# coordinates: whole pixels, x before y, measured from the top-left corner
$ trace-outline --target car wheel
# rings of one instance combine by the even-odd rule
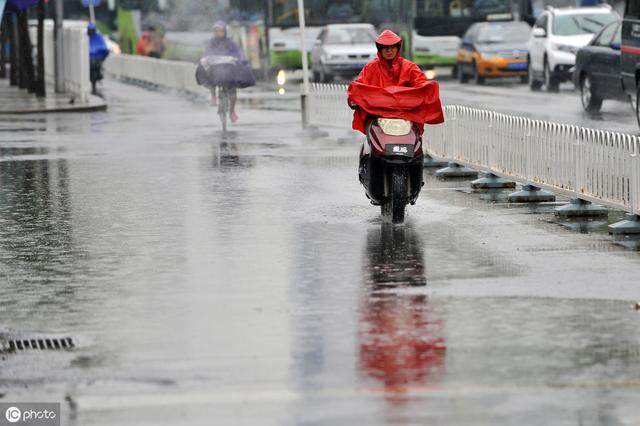
[[[546,58],[545,58],[543,71],[544,81],[545,88],[547,92],[558,92],[559,88],[559,84],[553,76]]]
[[[452,68],[451,75],[452,79],[453,77],[454,79],[458,77],[458,67],[459,66],[455,65]]]
[[[586,112],[592,113],[600,111],[602,104],[603,100],[593,95],[593,90],[591,82],[589,75],[584,75],[580,81],[580,88],[582,105]]]
[[[321,77],[320,73],[314,70],[313,73],[313,78],[314,82],[321,82]]]
[[[531,60],[532,59],[528,58],[528,81],[530,89],[530,90],[535,91],[539,91],[541,87],[542,83],[538,80],[535,77],[532,66],[531,65]]]
[[[464,73],[464,69],[462,65],[462,63],[459,63],[457,67],[457,76],[458,82],[462,84],[466,84],[468,81],[468,76]]]
[[[324,70],[321,69],[320,74],[320,78],[323,83],[328,83],[332,81],[333,80],[333,76],[331,74],[327,74]]]
[[[636,105],[635,109],[636,117],[639,127],[640,125],[640,87],[637,88],[636,99]]]
[[[481,76],[478,69],[476,63],[474,63],[472,64],[473,70],[473,77],[474,83],[479,85],[484,84],[485,80],[485,77]]]

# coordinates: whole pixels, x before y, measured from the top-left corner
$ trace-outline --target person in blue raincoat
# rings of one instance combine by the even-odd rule
[[[89,37],[90,72],[90,79],[92,86],[92,93],[97,94],[96,86],[97,82],[103,79],[102,70],[102,64],[109,54],[110,52],[105,40],[101,33],[97,29],[94,23],[90,22],[87,27],[87,33]]]
[[[204,50],[200,63],[196,72],[196,79],[199,84],[208,87],[211,91],[211,102],[214,106],[216,102],[216,87],[227,87],[229,95],[229,117],[232,122],[237,121],[238,117],[235,111],[235,106],[237,98],[237,87],[243,88],[255,85],[255,78],[252,73],[245,55],[241,48],[227,34],[226,24],[222,21],[217,21],[213,27],[213,36],[208,42]],[[202,64],[210,57],[230,57],[235,58],[234,64],[225,66],[220,66],[207,68]]]

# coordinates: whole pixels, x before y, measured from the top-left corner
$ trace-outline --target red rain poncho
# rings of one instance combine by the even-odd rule
[[[354,113],[352,128],[365,134],[365,119],[370,115],[387,118],[401,118],[417,123],[422,133],[424,123],[433,124],[443,123],[444,118],[439,97],[439,87],[437,82],[428,80],[419,67],[412,62],[401,57],[399,52],[392,61],[386,61],[378,51],[378,58],[365,65],[358,77],[348,88],[348,103],[360,106]],[[385,30],[376,40],[376,44],[387,46],[402,43],[402,39],[390,30]]]

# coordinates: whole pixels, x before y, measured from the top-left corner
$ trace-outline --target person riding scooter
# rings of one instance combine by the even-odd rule
[[[360,154],[359,178],[372,204],[381,206],[383,216],[391,216],[393,223],[403,222],[405,205],[415,203],[423,184],[422,169],[423,165],[422,136],[425,123],[436,124],[444,121],[437,82],[428,80],[418,66],[400,56],[402,39],[390,30],[385,30],[377,39],[378,57],[365,66],[358,77],[348,88],[348,103],[355,110],[352,127],[368,136]]]
[[[376,46],[378,50],[377,58],[366,64],[356,79],[348,87],[348,104],[355,110],[352,128],[366,134],[365,125],[367,118],[373,115],[392,118],[404,118],[416,123],[422,131],[424,123],[435,124],[442,123],[444,119],[440,102],[437,82],[430,82],[417,65],[401,56],[402,40],[399,36],[390,30],[384,30],[376,40]],[[408,108],[406,102],[398,102],[400,96],[408,101],[413,101],[423,99],[423,103],[413,108]],[[376,90],[383,88],[391,89],[386,91]],[[368,97],[377,94],[373,100]],[[393,95],[390,100],[387,94]],[[387,111],[380,114],[381,110]]]

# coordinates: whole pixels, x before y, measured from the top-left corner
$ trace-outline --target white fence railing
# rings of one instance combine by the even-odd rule
[[[311,83],[310,88],[310,94],[307,102],[307,121],[310,125],[320,127],[334,127],[346,129],[350,129],[353,116],[353,111],[348,107],[347,100],[347,85]]]
[[[566,195],[627,211],[634,214],[640,214],[640,138],[632,135],[590,129],[577,126],[553,123],[460,106],[446,106],[445,111],[445,123],[435,126],[425,126],[425,149],[429,154],[480,170]],[[330,126],[346,128],[350,125],[352,114],[346,103],[346,86],[313,84],[309,98],[308,113],[308,123],[318,126]]]
[[[196,93],[208,93],[207,89],[198,85],[195,79],[196,64],[185,62],[165,60],[141,56],[129,55],[111,55],[106,61],[104,65],[105,71],[115,77],[152,84],[175,90]]]
[[[86,27],[87,23],[83,21],[64,21],[63,35],[64,45],[64,74],[65,90],[78,96],[81,102],[86,102],[91,92],[89,50],[89,42]],[[44,27],[44,47],[45,69],[45,78],[47,85],[53,85],[55,77],[55,61],[54,38],[54,30],[53,21],[47,20]],[[37,44],[37,29],[31,26],[30,31],[31,40]]]

